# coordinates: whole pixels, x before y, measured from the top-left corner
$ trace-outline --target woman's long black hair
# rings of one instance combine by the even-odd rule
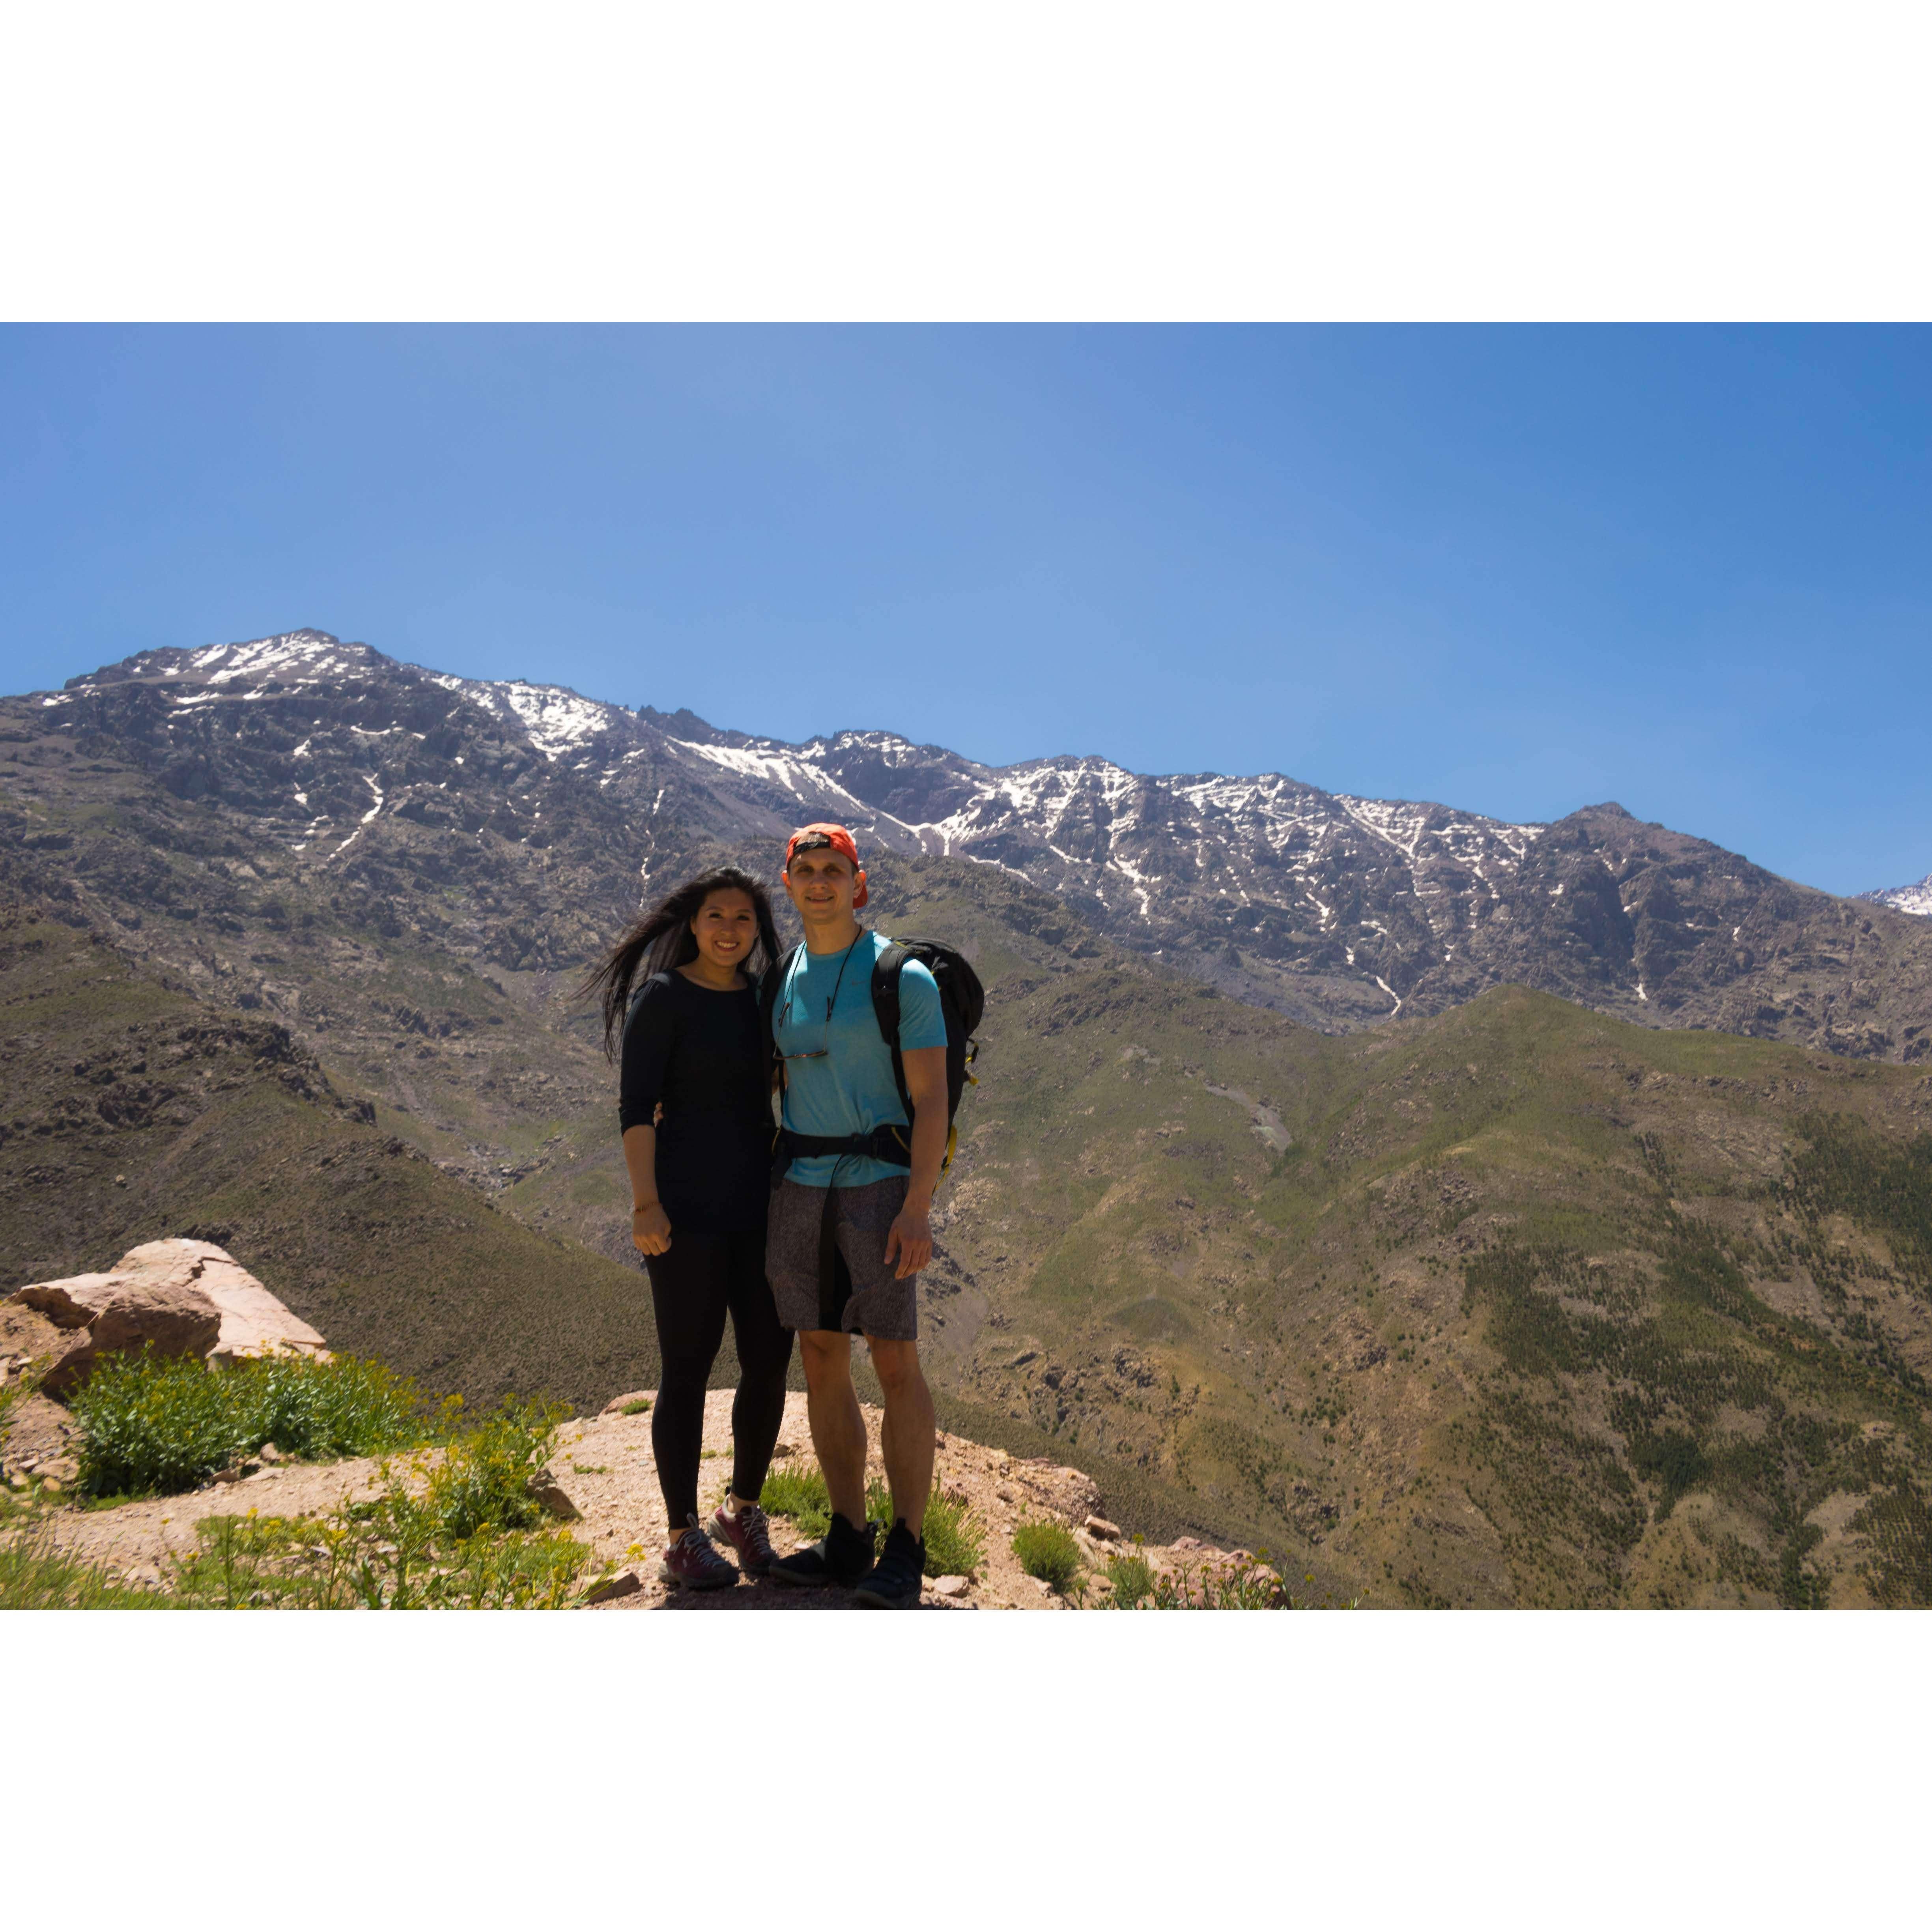
[[[723,866],[706,871],[681,885],[632,926],[578,988],[578,998],[600,995],[606,1056],[613,1056],[626,1016],[633,983],[690,962],[699,950],[690,924],[711,893],[726,890],[742,892],[751,899],[758,930],[759,945],[742,970],[753,980],[775,965],[780,952],[770,897],[761,881],[736,866]]]

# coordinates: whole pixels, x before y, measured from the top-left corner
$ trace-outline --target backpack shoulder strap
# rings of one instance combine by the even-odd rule
[[[890,1050],[895,1082],[908,1122],[914,1118],[914,1107],[904,1076],[899,1034],[901,1018],[899,975],[910,953],[907,947],[896,941],[888,941],[878,951],[873,965],[871,983],[872,1004],[883,1040]]]

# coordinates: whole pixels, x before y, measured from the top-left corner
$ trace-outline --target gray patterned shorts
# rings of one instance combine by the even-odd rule
[[[899,1280],[884,1258],[886,1234],[905,1201],[910,1177],[902,1174],[856,1187],[812,1188],[786,1178],[772,1196],[767,1226],[766,1270],[782,1324],[794,1330],[842,1330],[883,1340],[916,1340],[917,1276]],[[821,1297],[820,1260],[822,1225],[830,1193],[837,1254],[844,1261],[827,1300]]]

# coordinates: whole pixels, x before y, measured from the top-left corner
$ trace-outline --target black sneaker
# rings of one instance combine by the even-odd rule
[[[859,1582],[872,1569],[874,1526],[868,1522],[862,1529],[854,1527],[842,1514],[834,1511],[826,1536],[788,1556],[773,1559],[767,1574],[774,1582],[793,1586],[849,1588]]]
[[[914,1538],[902,1518],[892,1526],[876,1566],[854,1592],[854,1602],[856,1606],[892,1609],[914,1606],[920,1601],[922,1586],[926,1552],[922,1539]]]

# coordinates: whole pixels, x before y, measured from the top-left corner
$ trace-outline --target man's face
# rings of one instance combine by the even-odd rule
[[[783,876],[786,890],[802,920],[814,925],[830,924],[850,916],[860,875],[845,855],[828,847],[795,852]]]

